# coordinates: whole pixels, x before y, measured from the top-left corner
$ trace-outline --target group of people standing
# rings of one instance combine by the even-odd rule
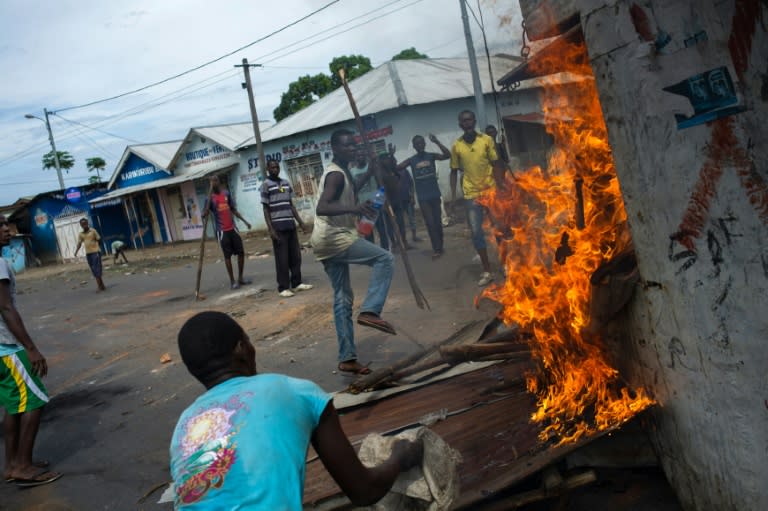
[[[340,487],[356,505],[372,504],[387,492],[398,474],[420,463],[424,447],[418,442],[398,441],[386,461],[374,467],[363,467],[342,430],[331,397],[311,382],[280,375],[256,374],[255,351],[246,333],[231,317],[219,312],[202,312],[189,319],[178,334],[179,352],[188,370],[207,390],[182,413],[174,432],[170,452],[177,507],[204,508],[257,507],[267,509],[300,509],[307,447],[311,444]],[[333,288],[333,312],[338,344],[338,370],[354,374],[368,374],[370,369],[358,361],[354,340],[353,305],[350,264],[371,266],[368,289],[356,319],[357,324],[395,335],[395,327],[381,317],[393,275],[394,257],[390,251],[358,236],[356,226],[359,216],[376,217],[372,203],[359,194],[374,174],[374,165],[384,174],[402,177],[411,169],[415,191],[436,259],[444,253],[440,194],[435,161],[450,159],[451,206],[456,202],[459,172],[472,242],[483,266],[478,285],[486,285],[493,280],[483,229],[484,209],[477,199],[503,183],[505,167],[493,137],[476,131],[474,113],[465,110],[458,117],[463,133],[449,151],[433,134],[428,136],[441,153],[425,152],[426,140],[417,134],[412,140],[416,154],[397,164],[391,150],[354,176],[350,170],[364,162],[352,131],[341,129],[331,135],[332,160],[322,175],[311,242],[315,257],[321,262]],[[33,461],[32,452],[42,409],[49,399],[40,378],[47,373],[46,361],[30,337],[15,306],[15,280],[7,262],[0,257],[0,403],[5,407],[5,479],[22,487],[51,483],[62,475],[48,470],[47,463]],[[260,195],[275,255],[279,294],[285,297],[312,287],[301,280],[301,253],[295,228],[306,229],[292,202],[291,184],[279,177],[279,163],[269,162]],[[209,202],[233,290],[249,282],[243,278],[244,249],[233,219],[240,218],[250,229],[250,224],[240,215],[229,192],[222,188],[217,178],[212,178]],[[98,253],[99,234],[83,219],[79,247],[84,244],[88,255]],[[401,214],[397,223],[402,239],[406,241],[404,215],[414,198],[398,194],[393,209]],[[87,257],[100,289],[104,289],[99,258]],[[0,247],[11,242],[6,218],[0,215]],[[235,280],[230,257],[238,256],[238,274]]]
[[[170,451],[177,507],[204,508],[253,507],[267,509],[301,509],[307,448],[311,444],[334,479],[355,505],[372,504],[388,491],[399,473],[421,463],[424,448],[420,441],[395,443],[390,458],[375,467],[362,466],[340,425],[332,399],[314,383],[281,375],[257,374],[254,349],[245,332],[231,317],[219,312],[205,312],[192,317],[182,328],[178,337],[180,353],[187,368],[207,389],[181,416],[175,429]],[[463,132],[450,151],[431,134],[428,138],[441,149],[441,153],[426,153],[424,137],[413,137],[415,155],[398,164],[391,152],[379,155],[376,162],[367,162],[351,130],[339,129],[330,136],[333,159],[320,178],[320,192],[311,240],[315,257],[321,262],[333,288],[333,311],[338,343],[338,370],[354,374],[368,374],[370,369],[358,361],[354,340],[353,305],[354,298],[350,278],[350,264],[371,266],[368,289],[356,319],[358,324],[395,335],[395,328],[381,316],[392,279],[394,258],[389,250],[359,236],[355,225],[360,217],[377,218],[370,196],[362,195],[378,166],[378,177],[404,179],[401,173],[410,166],[416,192],[436,258],[443,253],[440,195],[434,161],[451,159],[451,205],[456,201],[457,176],[461,171],[465,205],[473,243],[482,262],[481,287],[493,280],[482,230],[484,211],[476,199],[497,186],[503,186],[503,169],[493,137],[476,132],[474,113],[465,110],[458,117]],[[269,186],[282,206],[270,211],[268,223],[273,239],[280,238],[280,222],[301,224],[287,194],[288,184],[278,179],[279,167],[271,164]],[[217,436],[201,443],[200,426],[216,421]],[[396,195],[392,210],[404,213],[405,196]],[[402,240],[406,241],[404,221],[397,221]],[[386,233],[381,241],[391,242]]]
[[[372,267],[367,293],[357,317],[358,324],[395,335],[395,328],[381,316],[393,274],[393,257],[389,251],[388,218],[386,214],[377,216],[370,198],[373,169],[361,147],[357,145],[353,131],[341,129],[331,135],[333,158],[320,179],[320,195],[316,210],[315,226],[311,238],[315,256],[323,265],[332,285],[334,300],[333,310],[339,350],[338,357],[340,371],[367,375],[371,370],[357,360],[352,317],[353,297],[349,274],[349,264],[360,264]],[[484,209],[476,199],[497,186],[503,186],[505,162],[499,158],[493,125],[493,137],[475,130],[476,120],[473,111],[463,111],[458,117],[463,133],[450,150],[431,133],[428,138],[440,149],[440,153],[426,152],[426,140],[419,135],[413,137],[414,155],[399,163],[393,157],[394,147],[390,146],[388,153],[379,155],[376,163],[383,175],[393,175],[399,184],[391,205],[403,243],[407,240],[404,219],[408,205],[413,203],[412,196],[402,192],[403,188],[415,190],[432,246],[434,260],[444,253],[441,197],[435,161],[450,159],[451,205],[456,203],[458,175],[461,171],[465,208],[474,246],[482,266],[478,286],[488,285],[493,279],[483,228]],[[354,226],[361,215],[376,219],[381,246],[358,236]],[[413,175],[412,182],[408,170],[409,166]]]

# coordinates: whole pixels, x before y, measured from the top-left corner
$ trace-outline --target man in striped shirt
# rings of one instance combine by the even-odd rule
[[[7,261],[0,256],[0,403],[5,409],[4,429],[5,459],[4,477],[7,482],[15,482],[18,487],[31,487],[49,483],[58,479],[62,474],[46,470],[47,463],[31,461],[34,443],[39,428],[42,409],[50,399],[40,379],[47,374],[47,362],[32,340],[16,308],[16,287],[14,274]],[[0,214],[0,248],[10,244],[11,234],[6,218]]]
[[[293,192],[290,184],[287,180],[280,178],[280,165],[278,161],[270,160],[267,164],[267,177],[261,187],[261,200],[264,210],[264,215],[272,241],[274,253],[279,295],[283,297],[293,297],[296,291],[310,290],[313,286],[309,284],[302,283],[301,268],[301,247],[299,243],[296,228],[296,222],[305,234],[307,230],[292,201]]]

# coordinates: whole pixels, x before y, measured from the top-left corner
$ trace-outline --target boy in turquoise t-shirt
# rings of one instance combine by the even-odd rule
[[[405,441],[396,443],[391,457],[381,465],[371,468],[363,466],[342,430],[330,396],[312,382],[277,374],[256,374],[255,349],[238,323],[224,313],[210,311],[196,314],[182,326],[178,336],[179,351],[187,368],[208,390],[183,412],[175,428],[170,448],[171,465],[177,509],[232,509],[301,510],[307,449],[311,442],[328,471],[355,505],[367,505],[377,501],[387,493],[398,474],[421,462],[422,445]]]

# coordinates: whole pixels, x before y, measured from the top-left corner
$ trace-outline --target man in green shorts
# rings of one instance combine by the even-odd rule
[[[62,474],[47,470],[47,463],[33,462],[32,453],[36,436],[39,428],[42,408],[50,400],[40,378],[47,374],[47,362],[31,339],[16,308],[16,290],[14,274],[6,260],[0,257],[0,404],[6,409],[4,429],[5,459],[4,477],[7,482],[13,482],[20,487],[31,487],[50,483],[60,478]],[[0,214],[0,248],[10,244],[11,234],[6,217]]]

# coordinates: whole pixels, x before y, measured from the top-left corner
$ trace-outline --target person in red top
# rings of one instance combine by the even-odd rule
[[[214,218],[216,232],[224,257],[226,267],[230,280],[231,289],[237,289],[242,285],[251,283],[243,278],[244,261],[244,253],[243,242],[235,226],[234,217],[238,218],[246,224],[247,228],[251,230],[251,224],[240,215],[236,208],[235,203],[228,190],[221,188],[218,175],[210,178],[211,192],[208,202],[208,207]],[[231,256],[236,254],[238,258],[238,281],[234,279]]]

